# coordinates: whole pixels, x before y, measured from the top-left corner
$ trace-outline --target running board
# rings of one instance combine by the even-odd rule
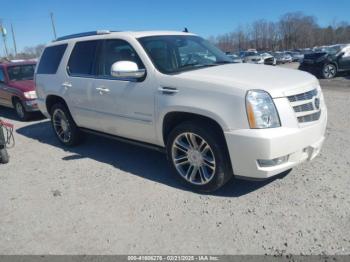
[[[164,147],[159,146],[147,143],[134,140],[122,137],[109,134],[85,128],[78,128],[83,132],[104,137],[110,139],[116,140],[122,142],[127,143],[138,146],[146,148],[157,151],[162,153],[166,153],[166,151]]]

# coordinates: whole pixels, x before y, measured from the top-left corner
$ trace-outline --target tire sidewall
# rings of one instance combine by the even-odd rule
[[[232,176],[232,171],[228,157],[225,141],[209,128],[206,128],[202,123],[184,122],[172,130],[169,135],[166,146],[167,150],[167,157],[173,173],[176,177],[179,180],[188,187],[196,191],[203,192],[210,192],[214,191],[224,185]],[[216,164],[216,168],[214,176],[211,181],[204,185],[196,185],[189,182],[179,174],[173,162],[172,153],[172,147],[173,143],[177,136],[181,134],[182,133],[191,132],[203,138],[210,146],[213,152],[215,158]]]
[[[70,112],[66,106],[60,103],[53,105],[51,111],[51,123],[53,131],[60,143],[66,146],[72,146],[77,145],[80,141],[81,135],[79,130],[71,116]],[[70,141],[65,142],[61,140],[55,130],[53,121],[53,116],[56,110],[61,110],[64,114],[68,122],[71,130],[71,136],[69,140]]]

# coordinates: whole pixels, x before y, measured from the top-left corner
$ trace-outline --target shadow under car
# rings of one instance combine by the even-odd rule
[[[73,147],[65,147],[60,143],[53,132],[50,121],[43,121],[36,123],[27,125],[16,130],[17,133],[24,136],[52,146],[62,148],[71,154],[56,161],[72,161],[84,158],[89,158],[99,162],[105,163],[128,173],[176,188],[183,190],[188,190],[184,185],[173,176],[167,162],[166,154],[146,148],[90,134],[85,134],[84,142],[81,145]],[[239,197],[249,193],[258,189],[281,177],[285,176],[288,172],[287,172],[269,179],[261,181],[248,181],[237,179],[233,179],[220,189],[213,193],[208,193],[208,195],[231,197]]]

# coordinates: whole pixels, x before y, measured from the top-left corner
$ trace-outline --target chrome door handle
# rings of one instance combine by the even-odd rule
[[[72,87],[72,84],[68,82],[64,82],[63,84],[62,82],[62,87],[63,87],[67,89]]]
[[[98,87],[95,89],[101,93],[106,93],[110,92],[110,89],[103,87]]]
[[[158,91],[163,93],[164,94],[174,94],[179,92],[180,91],[176,88],[170,87],[160,87],[159,86]]]

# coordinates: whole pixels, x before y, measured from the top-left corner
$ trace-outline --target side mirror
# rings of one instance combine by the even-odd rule
[[[118,78],[133,79],[137,79],[141,78],[145,76],[146,70],[144,69],[139,69],[137,64],[135,62],[129,61],[118,61],[113,64],[111,68],[111,76]]]

